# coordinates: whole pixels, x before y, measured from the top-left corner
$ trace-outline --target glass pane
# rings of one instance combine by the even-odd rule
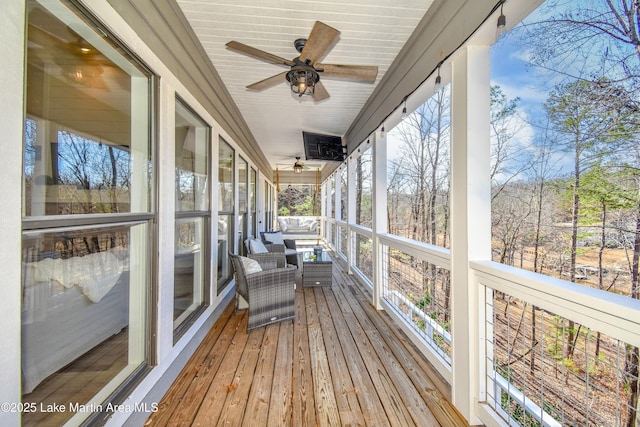
[[[238,166],[238,172],[239,180],[238,184],[239,198],[239,212],[246,212],[248,209],[248,177],[248,166],[247,161],[242,158],[240,158]]]
[[[218,240],[217,244],[218,258],[217,262],[218,282],[218,293],[230,282],[232,274],[229,256],[228,253],[233,251],[233,226],[233,215],[218,215]]]
[[[250,173],[250,182],[249,180],[250,187],[249,192],[250,206],[250,210],[254,212],[256,211],[256,193],[257,177],[257,173],[255,169],[251,168]]]
[[[335,176],[332,176],[329,181],[329,197],[327,201],[327,213],[330,218],[335,218]]]
[[[176,180],[176,211],[207,211],[209,207],[208,165],[209,127],[198,117],[179,101],[176,103],[175,124],[175,158]]]
[[[23,270],[22,297],[22,377],[23,402],[36,404],[38,408],[54,402],[67,408],[72,404],[87,404],[100,390],[105,397],[120,385],[122,376],[131,373],[146,360],[145,311],[148,259],[147,252],[148,232],[146,224],[86,229],[66,229],[28,233],[23,234],[22,266]],[[60,425],[75,413],[69,411],[54,414],[39,411],[22,415],[23,425],[43,425],[44,421]]]
[[[150,210],[150,179],[151,173],[149,124],[150,78],[110,43],[107,35],[96,33],[60,4],[48,3],[46,7],[35,1],[29,1],[28,9],[26,109],[24,167],[24,216],[35,216],[108,213],[145,212]],[[61,22],[56,16],[65,16],[68,22]]]
[[[242,255],[246,255],[246,249],[244,244],[245,236],[244,238],[245,233],[243,231],[246,226],[247,219],[248,213],[241,213],[238,217],[238,233],[236,246],[238,249],[238,254]]]
[[[219,170],[218,174],[219,184],[219,211],[224,212],[233,212],[234,208],[234,179],[235,151],[221,138],[219,146]]]
[[[205,218],[180,218],[176,221],[174,283],[174,329],[181,325],[192,313],[205,304],[206,267],[205,247],[204,243],[206,234]]]
[[[257,178],[257,173],[255,169],[251,168],[250,173],[250,187],[249,191],[250,207],[250,217],[248,223],[248,236],[256,236],[256,200]]]

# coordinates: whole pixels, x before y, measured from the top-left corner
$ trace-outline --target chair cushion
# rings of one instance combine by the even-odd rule
[[[288,222],[283,218],[279,218],[278,221],[279,227],[280,225],[280,230],[283,232],[287,231],[288,226]]]
[[[249,243],[249,248],[251,253],[254,254],[263,253],[267,253],[268,251],[266,247],[263,243],[263,242],[257,239],[251,239]]]
[[[258,261],[245,257],[240,257],[246,275],[248,275],[256,273],[263,271]]]
[[[279,231],[277,232],[265,232],[264,235],[264,240],[273,244],[280,244],[284,245],[284,240],[281,232]]]

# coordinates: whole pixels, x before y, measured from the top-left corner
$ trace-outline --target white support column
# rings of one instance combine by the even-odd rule
[[[334,203],[335,219],[339,221],[342,217],[342,208],[341,204],[342,192],[342,176],[340,172],[340,168],[337,168],[334,173],[335,179],[335,196]],[[337,236],[339,239],[339,232]],[[337,243],[340,240],[336,240]]]
[[[327,240],[328,237],[327,232],[327,224],[328,224],[327,220],[328,216],[327,211],[327,197],[328,199],[327,190],[327,179],[321,186],[321,218],[322,229],[321,231],[323,239]]]
[[[257,171],[256,190],[256,201],[255,199],[256,206],[256,210],[255,210],[257,218],[255,219],[256,223],[255,237],[258,237],[260,231],[264,231],[266,199],[265,196],[265,182],[267,178],[263,174],[260,170]]]
[[[336,221],[341,220],[342,216],[342,180],[341,169],[337,168],[334,173],[335,179],[335,206],[334,208]],[[335,233],[335,250],[337,254],[340,250],[341,246],[342,236],[336,222]]]
[[[356,208],[355,206],[356,184],[355,176],[357,163],[351,155],[347,161],[347,221],[349,225],[355,224],[355,212]],[[348,255],[347,259],[348,263],[348,273],[353,275],[353,270],[352,268],[355,263],[354,255],[355,253],[355,237],[350,228],[349,227],[347,234],[348,241],[347,246]]]
[[[490,153],[490,58],[488,46],[472,46],[461,50],[452,62],[452,103],[451,208],[451,259],[452,301],[451,312],[453,337],[452,358],[452,399],[455,406],[472,425],[480,423],[476,411],[480,377],[479,360],[478,289],[471,284],[469,260],[489,260],[491,256],[491,192],[489,171]]]
[[[373,249],[373,305],[379,310],[383,308],[380,302],[386,278],[384,275],[384,256],[379,239],[379,234],[387,233],[387,193],[386,189],[387,185],[387,142],[386,133],[377,131],[373,136],[372,156],[373,160],[373,184],[372,193],[373,219],[372,217],[373,239],[372,243]]]

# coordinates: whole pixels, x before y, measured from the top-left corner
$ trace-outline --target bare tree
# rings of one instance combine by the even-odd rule
[[[509,99],[507,97],[499,86],[493,85],[490,90],[491,164],[490,174],[493,188],[492,196],[494,200],[501,192],[504,187],[519,176],[530,167],[530,161],[527,157],[527,151],[517,144],[521,132],[527,123],[518,116],[518,108],[519,98]]]

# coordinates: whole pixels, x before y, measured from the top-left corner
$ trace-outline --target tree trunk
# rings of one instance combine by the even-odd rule
[[[638,411],[640,411],[639,397],[640,393],[639,368],[640,359],[639,354],[639,347],[628,346],[627,351],[627,356],[625,362],[625,373],[629,381],[629,387],[630,391],[628,403],[628,418],[627,427],[638,427],[640,424],[640,419],[638,419]],[[640,255],[640,202],[636,211],[636,225],[634,243],[634,250],[632,258],[631,279],[631,298],[640,299],[639,267]]]
[[[575,282],[577,247],[578,221],[579,217],[579,206],[580,198],[579,194],[580,180],[580,145],[579,140],[576,136],[575,148],[574,169],[573,207],[572,212],[572,230],[571,241],[570,264],[570,281]],[[567,342],[565,349],[564,358],[569,359],[573,357],[573,347],[575,328],[575,322],[569,319]]]

